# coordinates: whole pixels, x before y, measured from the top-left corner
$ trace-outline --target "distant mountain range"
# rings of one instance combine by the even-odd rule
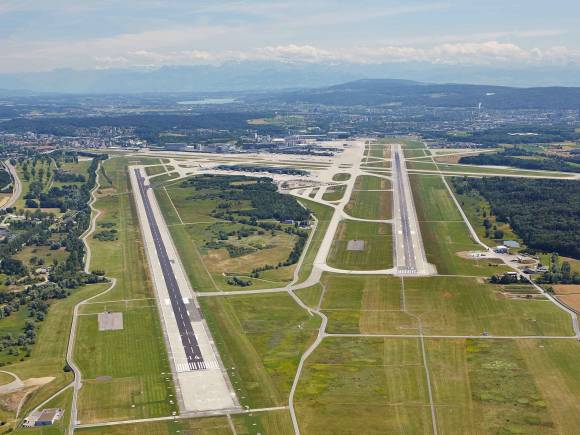
[[[0,95],[20,93],[27,95],[34,93],[101,93],[196,92],[257,91],[326,87],[354,80],[369,78],[401,78],[433,83],[473,83],[512,86],[580,86],[580,65],[544,67],[531,67],[516,69],[481,66],[438,65],[419,63],[383,64],[379,65],[290,63],[274,62],[248,62],[228,62],[222,65],[172,66],[149,69],[57,70],[46,72],[11,74],[0,74]]]
[[[403,80],[375,79],[364,79],[322,88],[295,91],[279,94],[277,98],[289,103],[306,103],[341,106],[381,106],[394,105],[444,107],[479,107],[495,109],[580,109],[580,87],[544,87],[518,88],[502,86],[462,84],[434,84]]]

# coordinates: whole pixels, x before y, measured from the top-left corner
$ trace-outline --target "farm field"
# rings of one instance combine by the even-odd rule
[[[375,191],[353,191],[349,203],[346,205],[345,210],[350,216],[357,218],[379,220],[392,219],[392,192],[388,191],[383,191],[379,192]]]
[[[364,270],[387,269],[393,266],[393,262],[392,229],[390,224],[345,220],[340,223],[327,261],[330,266],[341,269]],[[351,241],[361,241],[363,246],[354,250],[349,250],[349,242],[354,243]]]

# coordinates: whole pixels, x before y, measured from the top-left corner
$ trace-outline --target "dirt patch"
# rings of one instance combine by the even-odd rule
[[[555,285],[553,287],[559,300],[561,301],[575,310],[580,312],[580,285]]]
[[[455,254],[461,258],[473,260],[478,260],[485,259],[492,260],[488,257],[487,257],[486,253],[482,251],[460,251]]]
[[[97,376],[95,379],[96,381],[101,382],[107,382],[112,380],[112,376],[104,375],[102,376]]]
[[[18,409],[20,404],[26,397],[30,393],[55,379],[54,377],[44,377],[40,378],[30,378],[23,381],[23,386],[19,389],[7,394],[0,395],[0,408],[9,412],[16,412]]]

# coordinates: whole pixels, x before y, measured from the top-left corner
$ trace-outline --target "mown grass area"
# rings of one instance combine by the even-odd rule
[[[392,229],[390,224],[345,220],[340,223],[327,260],[329,266],[341,269],[364,270],[372,270],[387,269],[393,266],[393,258]],[[348,250],[349,241],[356,241],[362,241],[363,245],[362,250]]]
[[[276,434],[285,435],[293,435],[294,431],[289,411],[283,410],[278,411],[264,412],[233,415],[232,418],[236,432],[239,435]]]
[[[570,173],[543,171],[525,170],[499,167],[495,168],[493,167],[464,165],[458,164],[447,164],[441,163],[437,165],[440,171],[452,173],[456,172],[459,173],[478,174],[495,175],[499,176],[508,175],[537,176],[551,176],[561,178],[568,178],[574,175]]]
[[[316,228],[313,235],[311,233],[311,240],[307,250],[303,254],[303,260],[300,268],[298,272],[298,279],[297,283],[300,283],[307,279],[313,268],[313,264],[333,214],[335,210],[331,207],[301,198],[299,202],[309,209],[313,213],[317,220]]]
[[[318,283],[313,286],[296,290],[294,292],[304,303],[310,307],[315,307],[318,305],[323,289],[321,284]]]
[[[407,309],[410,313],[421,316],[424,333],[434,335],[442,334],[453,335],[477,335],[487,332],[491,335],[510,336],[528,336],[532,335],[565,336],[573,335],[570,316],[547,300],[512,299],[500,293],[501,287],[483,283],[477,278],[447,277],[429,277],[427,278],[404,278],[404,289]]]
[[[176,410],[176,405],[172,404],[173,384],[157,308],[150,299],[147,304],[128,304],[122,309],[124,318],[124,329],[119,331],[98,332],[96,315],[83,316],[79,318],[75,357],[84,377],[78,405],[79,419],[85,423],[103,421],[166,416]],[[107,276],[118,279],[115,288],[94,301],[128,300],[154,297],[134,203],[131,190],[127,169],[128,158],[116,158],[105,162],[105,170],[112,184],[99,195],[95,207],[102,211],[97,223],[114,223],[118,231],[119,239],[112,241],[89,240],[92,252],[91,269],[104,270]],[[95,380],[100,376],[111,376],[111,380]],[[89,308],[96,308],[92,303]]]
[[[388,179],[372,176],[362,175],[357,177],[354,188],[357,190],[380,190],[391,189],[392,187],[391,181]]]
[[[338,173],[333,176],[333,181],[344,182],[344,181],[348,181],[351,177],[352,176],[348,173]]]
[[[338,201],[342,199],[346,190],[346,185],[337,185],[333,186],[329,186],[325,191],[322,197],[323,200],[328,201]]]
[[[152,176],[164,173],[166,172],[166,170],[165,166],[161,165],[155,165],[153,166],[149,166],[145,167],[145,171],[148,176]]]
[[[577,392],[580,385],[580,370],[575,362],[579,355],[577,343],[559,340],[431,340],[426,341],[438,423],[441,433],[574,433],[580,421]]]
[[[436,175],[410,175],[411,188],[414,194],[416,210],[419,220],[438,221],[462,221],[462,217],[440,176]]]
[[[438,273],[444,275],[465,275],[488,276],[510,270],[507,266],[499,264],[498,260],[467,258],[463,258],[461,253],[467,253],[471,251],[482,251],[482,247],[470,238],[468,227],[461,219],[459,212],[441,179],[434,176],[411,176],[410,181],[423,241],[428,261],[436,266]]]
[[[513,300],[500,292],[501,288],[494,285],[482,283],[477,278],[443,277],[415,278],[404,278],[404,292],[401,278],[389,276],[377,276],[324,274],[323,279],[326,291],[321,308],[330,320],[326,331],[334,333],[417,334],[419,330],[418,315],[421,319],[424,333],[428,335],[478,335],[486,332],[492,335],[508,336],[513,335],[529,336],[533,335],[568,336],[573,334],[570,317],[547,300]]]
[[[407,160],[406,163],[407,169],[411,171],[414,170],[425,170],[437,172],[438,170],[437,165],[431,161],[425,161]]]
[[[335,333],[365,333],[369,334],[378,333],[409,334],[416,334],[418,325],[415,319],[410,315],[402,311],[401,286],[401,279],[393,276],[354,275],[324,274],[322,281],[327,289],[322,304],[322,310],[327,316],[329,320],[326,332]]]
[[[179,177],[179,173],[177,172],[170,172],[165,174],[156,176],[152,181],[153,185],[158,185],[166,183],[171,181],[174,180]]]
[[[292,300],[288,294],[251,295],[226,297],[205,297],[199,299],[203,311],[231,381],[241,405],[256,408],[286,405],[290,389],[300,357],[317,333],[320,320],[317,316],[310,316]]]
[[[408,159],[408,158],[423,157],[427,156],[427,150],[423,149],[407,148],[403,148],[403,151],[404,157]]]
[[[424,143],[414,137],[410,136],[405,136],[403,137],[396,137],[384,138],[380,139],[380,143],[389,144],[401,144],[403,149],[421,149],[426,148]]]
[[[429,433],[431,426],[429,403],[419,341],[414,339],[349,338],[326,338],[307,361],[297,390],[296,409],[301,432],[310,434],[335,433]]]
[[[185,434],[206,435],[231,435],[231,430],[226,416],[220,416],[218,417],[209,417],[185,419],[178,419],[163,421],[141,422],[139,423],[76,429],[75,432],[82,434],[93,435],[153,435],[170,434],[175,435],[181,433]]]
[[[379,192],[375,191],[353,191],[349,202],[345,207],[345,211],[351,216],[357,218],[380,220],[383,219],[392,219],[392,207],[393,205],[392,192],[388,191]]]

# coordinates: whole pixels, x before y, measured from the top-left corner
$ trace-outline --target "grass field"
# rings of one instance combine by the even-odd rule
[[[573,361],[580,356],[577,344],[572,342],[547,340],[427,340],[427,351],[434,390],[434,400],[440,433],[573,433],[580,421],[575,390],[580,387],[580,371]]]
[[[390,224],[376,223],[347,220],[340,223],[327,261],[330,266],[341,269],[364,270],[370,270],[387,269],[393,266],[392,228]],[[348,243],[352,240],[360,240],[364,241],[364,249],[355,251],[353,250],[348,250]]]
[[[390,180],[384,178],[372,176],[363,175],[356,178],[355,184],[355,190],[380,190],[391,189],[392,187]]]
[[[79,418],[84,423],[171,415],[177,406],[172,404],[173,384],[157,310],[153,300],[149,300],[144,304],[131,304],[122,302],[113,308],[123,312],[125,328],[120,331],[98,332],[96,315],[80,316],[74,356],[84,376],[78,404]],[[104,270],[108,276],[117,278],[116,288],[94,301],[103,301],[153,298],[153,293],[132,196],[128,194],[114,194],[131,191],[126,168],[127,159],[117,158],[105,162],[105,170],[112,183],[95,203],[95,207],[103,211],[97,223],[110,222],[115,223],[120,237],[115,241],[89,240],[92,252],[91,268]],[[104,310],[106,305],[93,304],[83,307],[83,313],[88,314],[100,309]],[[96,380],[101,376],[110,376],[111,380]]]
[[[410,180],[422,237],[429,263],[434,264],[439,274],[448,275],[469,275],[488,276],[509,270],[507,266],[499,265],[497,260],[462,258],[457,253],[472,251],[479,251],[483,248],[470,238],[467,226],[462,220],[461,216],[441,178],[429,176],[411,176]]]
[[[328,201],[338,201],[342,199],[346,190],[346,185],[338,185],[334,186],[329,186],[324,193],[322,197],[323,200]]]
[[[298,283],[300,283],[307,279],[313,268],[313,263],[323,239],[334,211],[331,207],[301,198],[299,202],[312,211],[318,222],[314,234],[311,235],[311,241],[309,246],[305,253],[303,253],[303,259],[302,264],[298,273]]]
[[[74,430],[80,434],[95,435],[151,435],[170,434],[175,435],[181,433],[185,434],[206,435],[231,435],[231,430],[227,418],[223,416],[218,417],[212,417],[185,419],[179,419],[163,421],[144,422],[133,424],[127,424],[105,427],[101,427],[78,429]]]
[[[322,278],[327,290],[321,307],[329,319],[328,332],[338,333],[397,334],[418,334],[420,317],[425,335],[479,335],[485,331],[493,335],[542,335],[567,336],[572,335],[571,320],[567,314],[548,301],[542,300],[520,300],[510,299],[500,292],[501,287],[482,283],[476,278],[449,277],[405,278],[403,282],[400,278],[388,276],[348,276],[333,274],[327,274]]]
[[[348,173],[338,173],[333,176],[333,181],[336,181],[341,182],[349,180],[351,177],[352,176]]]
[[[346,205],[345,210],[350,216],[358,218],[379,220],[392,218],[392,192],[388,191],[381,192],[371,191],[353,191],[349,203]]]
[[[431,425],[426,384],[418,339],[390,340],[375,338],[327,338],[307,361],[297,392],[297,413],[302,433],[310,434],[329,433],[407,433],[411,434],[429,433]]]
[[[256,408],[286,405],[289,391],[301,354],[317,333],[319,317],[310,316],[293,301],[288,294],[281,294],[237,296],[229,297],[208,297],[199,299],[202,308],[231,381],[236,391],[241,404]]]
[[[162,174],[166,172],[165,166],[161,165],[156,165],[152,166],[149,166],[145,167],[145,171],[148,176],[152,176]]]

